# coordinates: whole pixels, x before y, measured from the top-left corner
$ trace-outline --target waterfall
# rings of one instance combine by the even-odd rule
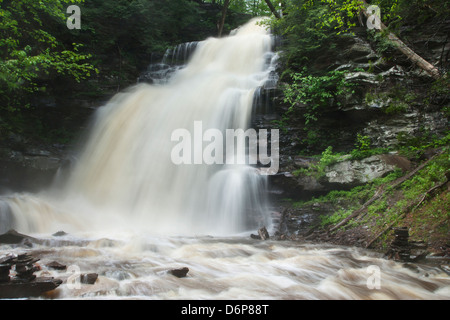
[[[173,74],[168,81],[162,81],[156,85],[141,83],[117,95],[97,111],[92,129],[76,164],[63,187],[58,190],[51,190],[41,195],[22,195],[9,197],[9,207],[14,217],[15,228],[22,232],[56,232],[55,228],[82,230],[117,228],[141,228],[150,232],[169,234],[200,234],[227,235],[243,232],[264,226],[271,227],[265,191],[267,178],[254,165],[228,162],[228,158],[208,165],[202,161],[203,150],[211,144],[221,142],[217,136],[207,136],[213,129],[224,133],[229,130],[249,129],[256,94],[267,83],[273,86],[274,79],[272,43],[273,39],[265,27],[258,24],[258,20],[253,20],[226,37],[210,39],[189,45],[189,62]],[[173,160],[174,149],[180,141],[173,141],[173,133],[178,129],[192,134],[192,163],[175,164]],[[187,50],[178,48],[165,60],[185,58]],[[203,132],[196,132],[195,124],[200,124]],[[213,150],[214,159],[219,159],[218,149]],[[187,150],[183,149],[179,156],[188,157]],[[224,147],[227,151],[231,148],[226,140]]]
[[[138,82],[147,82],[153,84],[159,85],[168,83],[172,75],[181,69],[184,68],[187,62],[197,47],[200,42],[189,42],[180,44],[173,48],[167,49],[161,62],[155,63],[150,64],[145,72],[138,78]]]

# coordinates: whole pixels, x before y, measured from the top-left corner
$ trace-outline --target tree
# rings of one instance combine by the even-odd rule
[[[368,18],[373,15],[373,12],[367,12],[369,5],[365,0],[310,0],[304,5],[313,7],[314,3],[318,3],[329,7],[322,17],[323,21],[321,26],[334,25],[334,29],[341,29],[343,32],[348,30],[356,25],[355,17],[358,17],[360,12],[361,12]],[[415,52],[396,36],[393,32],[389,31],[385,24],[380,20],[379,22],[380,30],[385,32],[388,38],[397,49],[416,65],[434,78],[438,80],[441,76],[438,69]],[[385,15],[389,16],[394,15],[394,11],[397,5],[397,1],[395,1],[391,6],[386,8]]]
[[[280,16],[278,12],[273,5],[270,0],[265,0],[266,3],[269,8],[274,15],[277,19],[280,19]]]
[[[270,0],[226,0],[219,2],[212,0],[207,1],[213,4],[218,4],[222,6],[221,16],[218,21],[217,26],[218,30],[218,36],[221,37],[222,36],[228,9],[242,14],[249,14],[253,16],[263,16],[270,15],[272,12],[277,18],[281,18],[278,12],[271,2]]]
[[[64,28],[69,32],[66,25],[66,7],[76,1],[70,0],[52,0],[46,1],[22,0],[6,1],[0,0],[0,32],[1,36],[0,47],[0,108],[12,111],[18,110],[25,104],[24,99],[27,94],[48,90],[45,81],[61,75],[68,77],[78,82],[88,77],[96,69],[87,61],[91,56],[80,53],[80,44],[72,43],[68,44],[60,41],[55,35],[57,28]]]
[[[391,40],[395,47],[401,52],[410,60],[419,67],[431,76],[436,79],[440,79],[441,77],[439,70],[434,66],[416,53],[410,48],[393,33],[389,31],[387,27],[380,20],[380,30],[387,31],[387,36],[389,40]],[[367,11],[367,7],[369,6],[365,0],[361,0],[363,1],[365,7],[362,8],[362,11],[368,19],[373,13]]]
[[[225,0],[225,2],[222,9],[222,13],[221,18],[219,22],[218,29],[219,29],[218,34],[219,37],[221,37],[223,32],[223,29],[227,12],[229,4],[230,4],[230,0]]]

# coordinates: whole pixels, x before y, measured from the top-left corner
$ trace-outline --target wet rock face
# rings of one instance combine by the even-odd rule
[[[0,199],[0,234],[4,234],[5,233],[13,227],[13,215],[11,211],[11,209],[8,203]]]
[[[425,131],[432,132],[438,134],[442,134],[446,132],[448,126],[448,122],[446,117],[443,113],[438,111],[426,113],[411,110],[411,112],[382,117],[380,117],[369,122],[362,132],[362,134],[370,137],[374,147],[388,147],[397,145],[400,137],[411,138],[419,135]]]
[[[288,155],[301,154],[319,154],[330,144],[335,152],[348,152],[354,148],[356,136],[360,134],[369,138],[373,148],[396,148],[403,140],[422,136],[424,132],[441,136],[446,134],[448,123],[446,115],[440,111],[439,98],[430,99],[428,89],[431,79],[411,67],[411,62],[402,60],[402,54],[395,53],[395,58],[388,60],[376,52],[374,44],[368,41],[365,28],[356,28],[355,35],[343,35],[334,43],[336,47],[331,56],[329,51],[310,62],[313,70],[337,70],[347,72],[346,81],[352,84],[354,92],[345,97],[339,97],[340,106],[334,101],[330,101],[330,105],[323,109],[318,122],[314,124],[314,128],[319,134],[322,144],[314,145],[309,144],[307,131],[302,116],[307,106],[297,104],[295,114],[290,112],[288,127],[280,137],[282,149],[280,153],[282,156],[280,165],[284,166],[289,159]],[[289,108],[283,103],[282,94],[276,103],[280,118]],[[433,45],[433,48],[443,48],[447,43],[443,41]],[[438,40],[439,36],[432,39]]]
[[[25,141],[21,148],[14,146],[4,147],[0,146],[0,193],[4,193],[10,191],[16,192],[27,191],[33,192],[41,190],[42,188],[51,184],[57,171],[64,163],[64,157],[63,150],[50,150],[42,148],[38,148],[31,146],[26,146]]]
[[[350,160],[341,162],[333,165],[327,168],[325,176],[326,183],[331,184],[336,184],[347,187],[352,187],[364,184],[366,183],[385,176],[391,172],[398,168],[407,169],[410,165],[409,161],[405,158],[393,155],[376,155],[360,160]]]
[[[312,174],[301,174],[296,176],[288,172],[285,172],[271,178],[271,183],[277,187],[284,196],[296,196],[301,198],[302,195],[306,197],[317,196],[328,193],[333,190],[347,190],[364,184],[378,178],[383,177],[397,169],[405,171],[411,169],[411,164],[409,160],[404,157],[396,155],[387,154],[373,156],[360,160],[345,160],[332,165],[326,168],[323,176],[319,177]],[[302,167],[301,163],[298,167]]]
[[[306,236],[312,231],[311,227],[315,226],[320,224],[320,218],[325,215],[331,215],[335,210],[334,206],[328,203],[324,203],[316,202],[308,205],[304,205],[298,208],[291,208],[287,209],[283,218],[283,224],[280,229],[282,233],[288,235],[302,236]]]

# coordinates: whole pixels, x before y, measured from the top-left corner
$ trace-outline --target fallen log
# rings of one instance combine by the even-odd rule
[[[439,79],[443,77],[442,76],[439,71],[438,68],[433,65],[420,56],[410,48],[401,40],[393,33],[389,31],[387,27],[379,20],[381,30],[387,33],[387,37],[399,51],[405,55],[412,63],[416,65],[423,70],[428,74],[435,79]],[[365,6],[362,10],[363,14],[369,19],[373,13],[368,12],[369,4],[364,0],[363,1]]]

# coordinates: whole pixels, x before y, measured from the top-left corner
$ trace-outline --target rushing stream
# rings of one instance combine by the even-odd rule
[[[93,239],[86,235],[79,238],[68,235],[61,237],[48,236],[43,242],[32,249],[40,258],[42,269],[37,275],[54,277],[66,280],[49,298],[60,299],[121,299],[198,300],[265,300],[326,299],[450,299],[450,279],[442,270],[428,266],[415,266],[411,269],[395,262],[384,259],[379,254],[350,248],[303,243],[253,240],[244,235],[224,238],[204,237],[158,237],[124,234],[115,238],[103,238]],[[70,278],[76,273],[98,273],[99,277],[94,285],[80,284]],[[69,267],[66,271],[57,271],[44,267],[54,260]],[[190,270],[185,278],[178,278],[169,273],[170,270],[186,267]],[[3,247],[0,254],[13,251]],[[16,253],[25,252],[23,248]]]
[[[405,268],[400,264],[382,259],[377,253],[324,245],[250,239],[250,233],[263,226],[271,228],[272,222],[266,192],[267,172],[247,162],[242,163],[236,160],[253,153],[250,147],[241,149],[218,134],[227,130],[249,129],[255,96],[261,87],[273,81],[273,66],[277,56],[272,51],[273,39],[267,30],[252,21],[229,36],[219,39],[212,38],[195,44],[195,49],[187,65],[169,73],[171,78],[152,85],[140,84],[115,97],[97,112],[88,140],[73,168],[53,189],[37,194],[13,194],[0,198],[1,230],[14,229],[38,238],[31,249],[4,245],[0,246],[0,255],[30,251],[39,256],[42,269],[37,275],[52,276],[66,280],[49,298],[66,299],[284,299],[450,299],[450,279],[441,269],[428,267]],[[258,154],[258,161],[276,171],[277,153],[277,135],[272,133],[270,144],[262,139],[267,132],[260,132],[257,141],[265,152]],[[72,274],[96,272],[99,276],[94,285],[72,282]],[[45,266],[53,260],[68,266],[68,271],[54,271]],[[170,269],[189,268],[188,277],[178,278],[169,273]],[[63,229],[67,234],[61,237],[51,235]]]

